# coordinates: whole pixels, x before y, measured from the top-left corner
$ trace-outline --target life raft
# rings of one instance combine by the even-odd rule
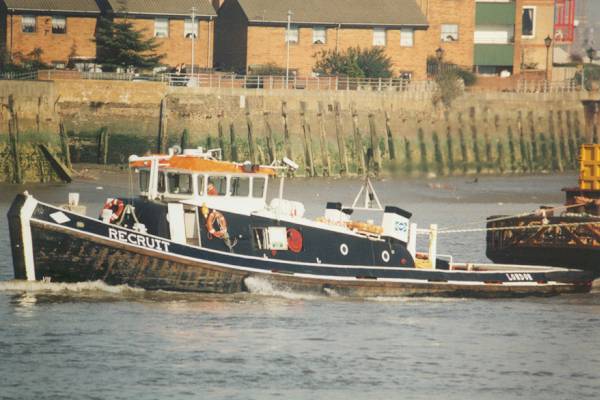
[[[294,228],[288,228],[287,233],[288,249],[294,253],[298,253],[302,251],[303,245],[303,238],[301,232]]]
[[[222,213],[216,210],[211,211],[206,220],[206,228],[209,234],[209,239],[212,236],[219,238],[224,238],[227,234],[227,223],[225,218]],[[215,229],[215,222],[217,223],[219,229]]]
[[[103,210],[111,210],[112,214],[109,219],[109,223],[114,223],[120,220],[122,215],[125,208],[125,205],[123,201],[119,199],[108,199],[104,205]]]

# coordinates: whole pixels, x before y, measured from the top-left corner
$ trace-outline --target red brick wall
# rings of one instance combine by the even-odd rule
[[[189,38],[184,37],[184,18],[172,18],[169,18],[169,37],[165,38],[156,38],[157,43],[161,46],[155,51],[166,54],[160,62],[173,67],[181,63],[189,65],[191,61],[192,40]],[[214,42],[214,20],[202,19],[198,19],[198,36],[195,41],[195,65],[201,68],[212,68],[213,64]],[[154,19],[128,17],[136,30],[145,30],[144,35],[147,38],[154,36]]]
[[[21,15],[15,14],[12,18],[12,27],[11,23],[11,15],[6,15],[6,48],[13,56],[19,52],[25,55],[40,47],[43,51],[41,57],[43,62],[49,63],[56,62],[67,63],[70,55],[92,58],[96,56],[96,47],[93,41],[96,26],[97,18],[88,16],[66,16],[66,34],[52,34],[51,15],[36,15],[36,31],[32,33],[22,32],[21,21]]]

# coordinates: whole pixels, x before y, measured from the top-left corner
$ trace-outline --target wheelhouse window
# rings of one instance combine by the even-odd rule
[[[259,177],[254,177],[252,183],[252,196],[256,198],[262,198],[264,194],[265,184],[265,178]]]
[[[184,22],[184,37],[187,38],[197,38],[198,36],[198,24],[197,20],[193,22],[191,18],[186,18]]]
[[[373,46],[385,46],[386,44],[386,29],[384,28],[374,28],[373,31]]]
[[[326,42],[326,28],[322,26],[316,26],[314,27],[313,28],[313,36],[312,43],[315,44],[325,44]]]
[[[402,28],[400,32],[400,43],[401,47],[413,47],[414,43],[414,30],[411,28]]]
[[[207,195],[212,196],[225,196],[227,193],[227,176],[210,176],[208,178],[207,191]]]
[[[442,24],[441,27],[441,41],[445,42],[449,42],[458,41],[459,37],[458,25],[456,24]]]
[[[246,177],[232,177],[230,182],[231,188],[231,195],[241,197],[248,197],[250,192],[250,178]]]
[[[159,172],[157,186],[157,192],[160,193],[165,193],[166,187],[165,175],[164,172]]]
[[[535,29],[535,7],[523,7],[522,18],[522,36],[526,38],[530,38],[534,37]]]
[[[169,193],[174,194],[185,194],[185,195],[193,193],[192,178],[191,174],[173,173],[167,173],[168,183],[168,187]]]
[[[65,34],[66,32],[66,17],[64,16],[52,16],[52,22],[51,20],[52,29],[52,33],[55,34]]]
[[[291,25],[289,30],[286,29],[286,42],[292,43],[293,44],[297,44],[299,40],[299,29],[297,25]]]
[[[33,15],[22,15],[21,20],[21,22],[22,32],[27,33],[34,33],[36,30],[36,17]]]
[[[139,175],[139,187],[141,192],[148,192],[149,188],[150,175],[150,171],[148,170],[140,170]]]
[[[160,38],[167,38],[169,35],[169,19],[167,18],[155,18],[154,24],[155,30],[154,36]]]

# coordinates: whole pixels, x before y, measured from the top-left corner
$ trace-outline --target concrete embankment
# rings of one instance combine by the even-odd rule
[[[582,103],[575,93],[556,94],[466,93],[456,99],[448,110],[434,103],[435,91],[329,91],[175,88],[160,83],[78,80],[51,81],[0,81],[0,132],[3,138],[9,138],[9,127],[13,120],[13,133],[19,137],[18,149],[30,143],[49,142],[54,144],[65,161],[67,156],[59,151],[61,147],[60,124],[73,162],[123,163],[131,153],[141,154],[181,143],[186,146],[222,147],[226,158],[267,162],[285,155],[295,159],[302,167],[301,173],[312,175],[357,174],[366,170],[413,174],[436,174],[503,173],[570,170],[576,168],[578,143],[597,139]],[[15,115],[19,126],[14,126]]]

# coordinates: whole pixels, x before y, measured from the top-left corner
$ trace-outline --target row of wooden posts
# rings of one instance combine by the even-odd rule
[[[547,121],[547,131],[541,133],[532,110],[526,113],[517,110],[515,124],[507,124],[505,132],[501,132],[501,117],[496,113],[489,122],[486,113],[481,125],[477,121],[475,107],[468,109],[468,118],[458,111],[458,126],[452,128],[449,111],[444,113],[444,133],[431,129],[427,133],[423,123],[418,126],[416,136],[401,136],[393,132],[389,112],[384,113],[385,136],[379,137],[377,126],[378,122],[375,113],[368,113],[368,135],[364,137],[359,127],[359,114],[353,106],[351,112],[352,133],[350,139],[346,137],[343,130],[340,103],[334,103],[333,108],[337,146],[330,146],[325,123],[325,108],[321,102],[316,113],[317,135],[313,135],[313,130],[308,120],[306,102],[300,102],[300,132],[289,132],[287,104],[282,101],[282,154],[278,154],[277,137],[271,124],[268,111],[262,114],[265,131],[264,146],[257,138],[254,127],[255,121],[247,109],[245,115],[247,140],[240,139],[232,120],[227,124],[224,113],[218,113],[216,138],[209,134],[206,138],[207,147],[220,147],[228,160],[239,161],[248,159],[254,163],[269,163],[283,156],[294,159],[294,154],[291,137],[296,134],[301,140],[303,149],[300,161],[306,176],[326,176],[370,173],[377,176],[385,169],[391,172],[409,175],[417,173],[444,175],[478,173],[507,173],[572,170],[578,167],[578,148],[585,140],[578,112],[569,110],[548,110],[546,115]],[[166,153],[168,145],[166,99],[161,104],[158,144],[158,151]],[[181,148],[189,147],[189,133],[186,128],[181,135]],[[592,142],[597,143],[599,138],[594,137]]]

